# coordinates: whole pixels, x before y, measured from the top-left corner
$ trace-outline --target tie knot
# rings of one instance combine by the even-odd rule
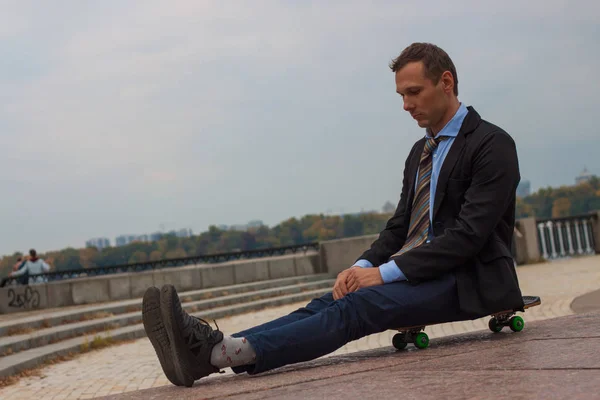
[[[428,138],[425,144],[424,149],[423,151],[424,155],[429,155],[439,144],[442,140],[446,140],[448,138],[445,136],[440,136],[442,137]]]

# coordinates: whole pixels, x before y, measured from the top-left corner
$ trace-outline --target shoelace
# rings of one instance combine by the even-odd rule
[[[206,321],[201,318],[189,315],[186,315],[184,322],[185,325],[183,331],[184,335],[188,340],[188,345],[191,350],[203,345],[208,341],[215,340],[214,336],[215,332]],[[219,328],[217,322],[213,320],[218,332]]]

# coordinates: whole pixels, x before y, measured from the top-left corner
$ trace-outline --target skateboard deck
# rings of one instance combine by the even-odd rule
[[[429,337],[423,330],[428,326],[436,325],[441,323],[432,323],[428,324],[396,328],[399,333],[394,335],[392,342],[393,346],[399,350],[404,349],[409,343],[413,343],[418,349],[423,349],[429,346]],[[514,315],[521,309],[514,309],[501,311],[490,314],[491,319],[487,325],[492,332],[497,333],[507,326],[514,332],[520,332],[524,327],[524,321],[522,317]],[[523,296],[524,310],[541,304],[541,298],[537,296]]]

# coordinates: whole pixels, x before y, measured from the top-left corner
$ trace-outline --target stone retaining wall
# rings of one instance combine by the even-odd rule
[[[183,291],[231,285],[258,281],[319,273],[319,253],[312,251],[305,254],[290,255],[248,260],[241,260],[217,264],[188,266],[162,269],[144,272],[108,275],[97,277],[81,278],[27,286],[15,285],[0,288],[0,314],[40,309],[140,298],[149,286],[161,287],[165,283],[173,284],[178,291]]]

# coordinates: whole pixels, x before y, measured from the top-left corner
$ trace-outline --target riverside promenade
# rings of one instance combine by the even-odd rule
[[[600,255],[522,266],[517,269],[523,294],[542,296],[542,305],[523,313],[526,325],[523,332],[513,333],[508,330],[493,335],[487,328],[487,318],[470,321],[438,325],[425,329],[432,341],[428,349],[419,351],[410,346],[407,350],[397,351],[391,346],[393,330],[370,336],[348,344],[329,355],[311,362],[289,366],[257,376],[233,375],[230,371],[198,381],[193,388],[178,388],[170,384],[163,375],[149,341],[145,338],[80,355],[71,360],[42,368],[36,373],[0,390],[0,399],[73,399],[96,398],[127,399],[266,398],[338,398],[359,397],[367,398],[396,397],[401,393],[403,398],[577,398],[600,398],[600,352],[592,350],[600,347]],[[305,304],[301,302],[217,320],[226,335],[286,314]]]

